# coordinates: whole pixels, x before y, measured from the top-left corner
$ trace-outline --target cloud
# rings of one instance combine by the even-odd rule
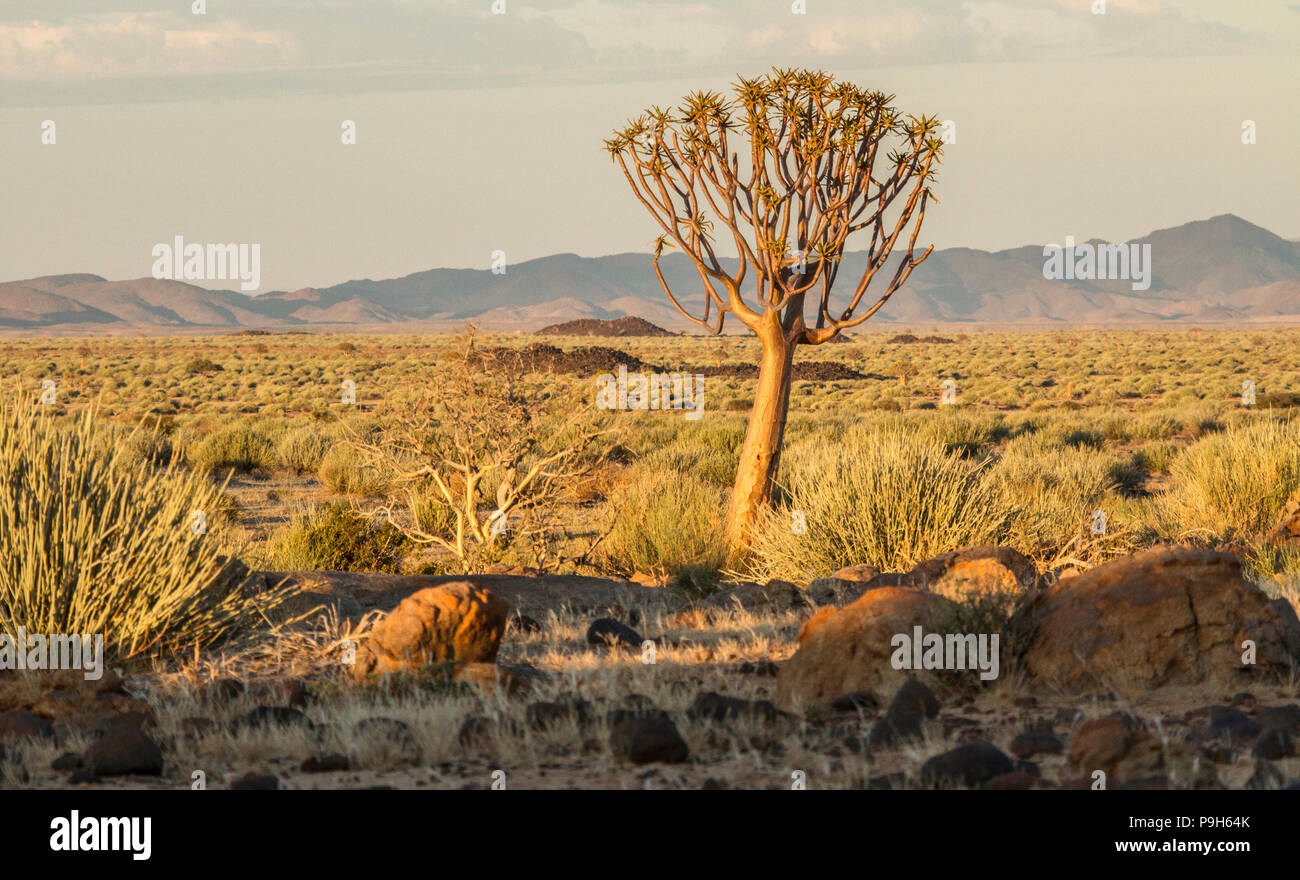
[[[1033,61],[1094,57],[1216,54],[1258,48],[1265,36],[1218,21],[1206,21],[1161,0],[1108,0],[1107,15],[1091,15],[1089,0],[876,0],[866,12],[860,0],[816,0],[799,16],[784,2],[758,4],[745,0],[507,0],[506,15],[491,15],[489,0],[367,0],[366,4],[311,0],[232,4],[210,2],[208,15],[193,15],[183,0],[41,0],[33,3],[0,5],[0,102],[27,104],[111,100],[168,100],[212,94],[263,94],[292,91],[400,90],[730,74],[779,66],[840,64],[915,65],[978,61]]]
[[[0,24],[0,76],[18,79],[60,79],[142,74],[167,74],[265,66],[292,61],[300,50],[293,36],[271,30],[259,30],[234,20],[185,22],[165,13],[128,13],[80,17],[54,25],[37,20],[14,24]]]

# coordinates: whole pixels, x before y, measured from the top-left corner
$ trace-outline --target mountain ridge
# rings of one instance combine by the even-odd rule
[[[531,330],[571,320],[638,317],[670,329],[704,331],[680,316],[666,299],[654,274],[650,254],[623,253],[591,258],[562,252],[507,267],[505,274],[473,269],[429,269],[390,279],[356,279],[329,286],[249,295],[235,290],[210,290],[185,282],[149,278],[115,281],[90,273],[73,273],[0,283],[0,335],[38,335],[220,332],[244,329],[389,332],[447,329],[473,319],[486,330]],[[993,252],[959,246],[934,251],[870,324],[1105,325],[1187,323],[1300,323],[1300,241],[1290,241],[1230,213],[1154,231],[1128,244],[1151,245],[1151,286],[1137,291],[1128,280],[1054,280],[1043,277],[1043,245],[1026,245]],[[704,305],[698,277],[686,257],[670,252],[661,262],[666,280],[686,307]],[[845,253],[833,304],[841,308],[865,265],[865,252]],[[897,256],[879,274],[889,277]]]

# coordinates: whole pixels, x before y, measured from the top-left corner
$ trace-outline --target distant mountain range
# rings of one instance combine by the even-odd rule
[[[221,333],[246,329],[367,332],[413,332],[452,329],[474,319],[484,330],[531,330],[574,319],[637,316],[673,330],[697,330],[671,307],[660,289],[648,254],[627,253],[595,258],[559,254],[510,266],[502,276],[488,270],[434,269],[394,279],[350,281],[330,287],[250,295],[230,290],[213,291],[182,282],[149,278],[113,282],[87,273],[0,283],[0,335]],[[1289,241],[1232,214],[1154,232],[1132,243],[1151,245],[1152,271],[1150,289],[1135,291],[1128,280],[1049,280],[1043,276],[1043,246],[1027,246],[993,253],[965,248],[937,249],[864,329],[881,324],[1061,325],[1256,324],[1300,323],[1300,241]],[[671,252],[662,261],[665,277],[685,305],[701,306],[700,280],[684,256]],[[841,303],[861,275],[866,253],[847,253],[838,278]],[[871,288],[884,284],[891,267],[884,268]]]

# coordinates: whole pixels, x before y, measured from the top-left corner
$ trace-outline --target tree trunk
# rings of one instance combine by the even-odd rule
[[[787,341],[777,313],[770,313],[757,333],[762,345],[762,357],[754,403],[741,453],[726,523],[726,540],[733,560],[750,545],[752,529],[760,513],[770,502],[779,465],[779,460],[789,403],[795,343]]]

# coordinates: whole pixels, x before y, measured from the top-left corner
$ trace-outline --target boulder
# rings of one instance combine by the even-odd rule
[[[1242,577],[1240,562],[1230,555],[1204,550],[1158,548],[1107,563],[1040,593],[1015,614],[1008,629],[1016,634],[1018,659],[1030,679],[1076,691],[1109,689],[1111,683],[1143,688],[1221,682],[1230,685],[1253,675],[1290,673],[1300,662],[1300,621],[1286,600],[1274,600]],[[1243,642],[1250,640],[1255,644],[1255,663],[1243,663]]]
[[[925,561],[906,572],[881,573],[872,566],[861,564],[842,569],[829,578],[817,579],[810,584],[806,595],[815,603],[843,605],[873,590],[888,587],[908,587],[933,592],[957,601],[989,595],[1004,596],[1014,600],[1022,599],[1037,586],[1039,579],[1036,567],[1027,557],[1010,547],[996,546],[978,546],[945,553]]]
[[[993,595],[1019,599],[1034,589],[1038,581],[1038,573],[1032,561],[1012,548],[1000,546],[983,546],[963,549],[939,555],[920,564],[907,575],[909,585],[934,592],[956,601]]]
[[[890,662],[894,649],[890,642],[896,634],[912,632],[914,625],[929,629],[932,622],[951,614],[953,603],[944,597],[921,590],[886,587],[872,590],[842,609],[828,607],[821,609],[805,622],[799,633],[799,649],[781,668],[778,676],[777,705],[786,710],[799,703],[805,706],[823,704],[843,694],[858,691],[896,691],[909,678],[927,673],[894,669]]]
[[[360,679],[375,673],[418,670],[430,664],[453,660],[465,663],[490,663],[495,660],[506,625],[508,605],[487,590],[467,582],[455,582],[421,590],[404,599],[394,610],[376,624],[367,638],[358,646],[355,662],[351,668],[353,677]]]
[[[1084,779],[1091,781],[1096,770],[1105,773],[1106,788],[1217,788],[1219,784],[1213,761],[1189,743],[1164,742],[1148,730],[1140,720],[1130,715],[1116,714],[1082,723],[1073,733],[1068,754],[1069,765]]]

